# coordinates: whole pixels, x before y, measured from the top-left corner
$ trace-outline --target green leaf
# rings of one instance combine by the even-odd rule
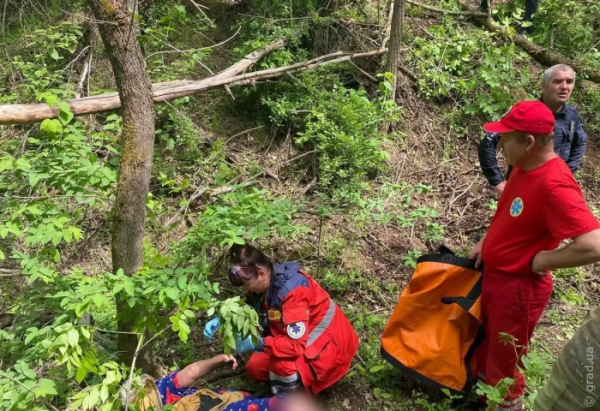
[[[382,365],[378,365],[370,368],[369,372],[372,373],[376,373],[384,369],[384,366]]]
[[[5,260],[5,255],[2,249],[0,249],[0,260]]]
[[[55,59],[53,60],[58,60],[60,57],[56,49],[52,49],[52,51],[50,53],[51,58]]]
[[[183,276],[178,277],[178,285],[181,290],[185,290],[186,288],[187,282],[187,278],[185,275],[181,275]]]
[[[173,288],[167,288],[165,291],[168,298],[172,300],[173,301],[175,301],[179,299],[179,293],[177,289]]]
[[[75,382],[76,380],[79,385],[87,376],[87,370],[83,367],[77,367],[77,371],[75,374]]]
[[[90,331],[85,327],[81,327],[81,332],[86,339],[89,339],[91,335]]]
[[[70,243],[72,239],[72,232],[68,229],[64,229],[63,231],[62,229],[62,234],[66,243]]]
[[[60,110],[59,114],[59,118],[63,124],[64,125],[69,124],[73,118],[74,116],[72,112],[71,111],[69,104],[65,102],[60,102],[58,105]]]
[[[135,292],[135,286],[133,280],[130,278],[125,278],[123,283],[123,287],[126,293],[130,296],[134,296]]]
[[[208,317],[212,317],[215,313],[215,307],[211,307],[207,310],[206,314]]]
[[[30,174],[29,177],[29,185],[32,187],[34,187],[40,179],[38,175],[36,174]]]
[[[77,346],[79,341],[79,334],[77,330],[76,329],[72,329],[67,332],[68,339],[69,345],[71,345],[73,347]]]
[[[41,379],[39,382],[40,387],[42,388],[45,393],[45,395],[58,395],[58,393],[54,387],[55,387],[55,385],[54,381],[47,379]]]
[[[180,339],[184,342],[187,341],[188,337],[189,334],[191,330],[187,323],[180,321],[179,324],[179,335]]]
[[[55,247],[62,241],[63,237],[63,233],[59,231],[55,231],[52,235],[52,242]]]
[[[105,385],[103,385],[100,391],[100,398],[103,403],[108,399],[109,393],[108,387]]]
[[[32,332],[28,334],[24,341],[24,342],[26,345],[30,343],[36,336],[37,338],[38,333],[36,332]]]
[[[190,310],[185,310],[184,313],[185,316],[190,319],[194,319],[195,317],[195,313]]]
[[[17,167],[19,170],[28,171],[30,168],[31,170],[31,165],[28,160],[22,157],[20,157],[16,162]]]
[[[35,379],[37,378],[37,374],[32,370],[29,368],[27,364],[23,364],[22,368],[22,372],[27,378],[31,379]]]
[[[90,392],[88,402],[90,408],[96,405],[100,396],[100,390],[96,387],[94,387]]]

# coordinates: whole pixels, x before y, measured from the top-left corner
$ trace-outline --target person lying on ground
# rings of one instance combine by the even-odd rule
[[[120,392],[121,402],[125,408],[127,403],[138,406],[141,411],[162,410],[164,405],[175,405],[174,411],[292,411],[320,411],[314,400],[300,396],[285,398],[283,393],[269,398],[259,398],[239,390],[225,389],[213,390],[196,388],[194,385],[215,366],[221,364],[232,364],[234,370],[237,366],[236,358],[230,355],[220,354],[206,360],[201,360],[187,366],[179,371],[175,371],[164,377],[156,380],[146,374],[142,375],[143,392],[137,392],[131,389],[131,381],[126,382]]]
[[[342,311],[321,286],[300,268],[300,264],[295,262],[273,263],[262,251],[250,245],[233,245],[230,251],[231,269],[228,277],[234,286],[241,286],[247,295],[246,302],[255,308],[261,319],[261,336],[255,348],[251,340],[238,341],[237,352],[254,351],[246,367],[249,375],[253,380],[270,382],[272,393],[302,389],[315,394],[333,385],[345,375],[358,348],[358,339],[352,325]],[[215,318],[205,327],[205,336],[210,339],[220,327],[219,319]]]

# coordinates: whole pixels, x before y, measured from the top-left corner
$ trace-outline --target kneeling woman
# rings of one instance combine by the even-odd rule
[[[234,286],[242,286],[244,292],[249,293],[248,303],[253,302],[258,314],[267,313],[268,325],[263,326],[263,340],[259,341],[259,345],[246,366],[249,376],[255,380],[270,381],[273,393],[297,389],[302,385],[307,391],[315,394],[327,388],[342,378],[347,372],[358,347],[358,338],[348,319],[323,288],[307,274],[300,270],[300,265],[294,262],[274,263],[258,249],[250,245],[233,245],[230,251],[231,267],[229,277]]]

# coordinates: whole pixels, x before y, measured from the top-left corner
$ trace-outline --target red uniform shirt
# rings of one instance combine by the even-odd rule
[[[529,172],[515,167],[499,200],[497,210],[486,235],[483,245],[482,256],[487,271],[515,275],[535,275],[531,268],[531,262],[539,251],[556,249],[562,240],[577,237],[599,228],[600,225],[585,203],[581,190],[571,172],[562,159],[557,157]]]

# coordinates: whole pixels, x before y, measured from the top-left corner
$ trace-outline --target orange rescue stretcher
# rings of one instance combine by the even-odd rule
[[[455,394],[465,394],[473,387],[475,365],[472,361],[473,354],[478,345],[483,341],[485,334],[481,321],[481,311],[480,302],[482,278],[482,271],[474,267],[474,261],[457,257],[448,248],[441,246],[440,250],[443,254],[430,254],[421,256],[417,261],[417,266],[407,286],[401,294],[399,300],[382,336],[381,352],[384,359],[402,371],[429,386],[435,388],[446,388]]]

